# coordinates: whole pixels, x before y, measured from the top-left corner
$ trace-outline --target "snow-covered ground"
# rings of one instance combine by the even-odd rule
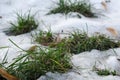
[[[36,18],[39,22],[40,23],[38,28],[37,30],[41,29],[45,30],[49,29],[49,26],[51,28],[52,32],[56,32],[58,33],[62,31],[62,30],[65,32],[70,32],[76,30],[74,29],[78,29],[88,31],[89,35],[92,35],[98,32],[102,34],[105,34],[117,40],[120,40],[120,8],[120,0],[110,0],[110,3],[106,3],[107,7],[105,10],[105,7],[101,5],[101,2],[105,0],[90,0],[91,3],[96,9],[93,8],[93,11],[97,13],[98,17],[99,18],[89,18],[82,16],[82,18],[77,18],[76,15],[78,13],[71,13],[66,16],[61,14],[55,14],[47,15],[45,14],[49,12],[50,8],[51,10],[54,6],[55,8],[55,2],[58,0],[0,0],[0,16],[2,16],[2,18],[0,18],[0,47],[7,47],[9,48],[0,49],[0,59],[1,61],[8,50],[8,60],[10,61],[21,53],[17,52],[20,50],[10,42],[9,39],[13,40],[14,42],[22,48],[25,49],[27,49],[33,45],[37,44],[35,43],[31,43],[31,38],[30,33],[20,35],[16,36],[7,36],[3,31],[10,27],[9,21],[15,21],[16,19],[15,12],[20,12],[24,13],[28,11],[29,10],[31,10],[32,13],[38,12],[38,15],[37,13]],[[75,67],[72,71],[63,74],[57,73],[52,73],[50,72],[46,73],[46,75],[40,77],[38,80],[119,80],[120,78],[120,76],[111,76],[113,75],[105,76],[99,76],[95,73],[97,72],[92,71],[93,66],[95,66],[95,65],[99,68],[103,69],[106,68],[112,70],[116,70],[119,75],[120,75],[120,63],[117,59],[119,58],[120,54],[120,48],[115,48],[113,52],[113,49],[112,49],[105,51],[91,50],[93,51],[87,52],[88,51],[75,55],[74,54],[71,58],[71,60],[77,69],[77,71]],[[109,27],[113,28],[116,30],[117,34],[116,36],[108,31],[107,28]],[[86,25],[87,23],[87,27]],[[116,55],[115,53],[116,51]]]

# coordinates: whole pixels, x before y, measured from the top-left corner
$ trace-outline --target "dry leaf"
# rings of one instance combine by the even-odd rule
[[[14,76],[10,75],[8,72],[1,68],[0,69],[0,75],[6,79],[9,80],[20,80],[18,79]]]
[[[112,35],[117,36],[118,36],[118,31],[115,29],[111,27],[109,27],[105,29],[110,32]]]
[[[107,10],[107,6],[106,2],[102,1],[101,3],[105,10]]]

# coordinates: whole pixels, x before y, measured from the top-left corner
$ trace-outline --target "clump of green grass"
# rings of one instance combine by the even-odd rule
[[[17,35],[26,33],[32,31],[32,30],[37,28],[38,27],[38,23],[35,19],[35,17],[34,19],[35,15],[30,14],[30,12],[26,14],[22,14],[16,13],[17,17],[17,23],[11,22],[11,24],[10,22],[11,26],[8,30],[4,31],[7,35]]]
[[[110,71],[106,69],[102,70],[98,70],[97,73],[98,75],[103,76],[113,75],[114,77],[116,75],[116,71]]]
[[[48,45],[53,42],[54,42],[54,38],[53,34],[50,30],[46,31],[44,31],[40,30],[39,33],[32,34],[32,37],[35,39],[33,40],[39,43],[39,44]]]
[[[60,47],[64,49],[62,50],[66,50],[68,52],[77,54],[78,53],[86,51],[91,51],[93,49],[101,50],[101,51],[110,49],[111,48],[115,48],[120,46],[120,42],[113,42],[113,40],[108,37],[107,37],[104,35],[98,35],[89,37],[87,34],[88,33],[83,32],[83,33],[79,31],[76,31],[70,35],[73,35],[69,38],[60,43],[59,44],[57,47],[60,48]]]
[[[8,72],[14,76],[15,76],[21,80],[35,80],[41,76],[41,75],[45,75],[45,73],[50,72],[58,72],[62,73],[66,72],[70,69],[72,68],[72,67],[69,61],[69,57],[67,56],[65,55],[67,54],[63,54],[61,50],[56,50],[50,49],[44,50],[39,47],[39,49],[35,51],[26,51],[26,54],[21,55],[17,58],[16,58],[14,62],[7,67],[6,68]]]
[[[73,2],[70,0],[58,0],[60,1],[56,4],[59,6],[51,10],[48,14],[54,14],[59,13],[68,14],[70,12],[77,12],[87,17],[95,17],[95,13],[92,12],[91,8],[92,8],[91,4],[84,1],[85,0],[81,1],[77,1]]]
[[[38,33],[36,31],[35,34],[32,34],[33,40],[34,41],[45,46],[54,47],[58,45],[60,45],[58,44],[64,40],[65,39],[61,39],[59,35],[61,34],[57,33],[56,34],[51,32],[51,30],[45,31],[40,30]]]
[[[111,48],[115,48],[120,46],[120,42],[114,42],[113,40],[106,36],[102,34],[103,35],[98,34],[100,35],[97,35],[89,37],[86,32],[82,32],[78,31],[73,32],[70,36],[70,38],[68,38],[62,39],[58,42],[55,41],[55,37],[51,31],[46,32],[42,31],[41,31],[37,34],[35,34],[35,37],[33,36],[35,39],[35,41],[46,46],[55,47],[58,49],[62,49],[63,51],[71,53],[76,53],[74,54],[80,53],[86,51],[91,51],[93,49],[101,50],[101,51],[110,49]]]

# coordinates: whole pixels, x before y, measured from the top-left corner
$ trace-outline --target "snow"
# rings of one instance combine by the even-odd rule
[[[63,30],[64,33],[68,33],[73,31],[77,29],[87,31],[89,35],[90,36],[98,32],[102,34],[105,34],[110,37],[117,40],[120,40],[120,15],[120,11],[119,9],[120,5],[120,1],[118,0],[109,0],[111,1],[110,3],[106,3],[107,7],[107,10],[105,10],[101,3],[101,2],[105,0],[90,0],[90,1],[96,9],[93,8],[93,11],[97,13],[98,17],[99,18],[87,18],[80,14],[82,18],[78,18],[77,15],[79,13],[70,13],[67,15],[57,14],[47,15],[45,14],[49,12],[49,10],[56,6],[55,3],[58,0],[0,0],[0,16],[2,16],[2,18],[0,18],[0,47],[7,47],[9,48],[0,49],[0,61],[2,60],[4,56],[7,52],[8,50],[8,61],[10,62],[13,60],[12,59],[21,54],[19,49],[8,40],[10,39],[13,41],[23,49],[28,49],[32,46],[37,44],[35,43],[31,43],[31,32],[29,33],[16,36],[7,36],[3,31],[10,27],[9,22],[17,20],[16,19],[15,12],[26,12],[30,9],[32,13],[36,13],[37,12],[36,18],[39,22],[40,23],[38,28],[37,30],[41,29],[46,30],[50,28],[51,28],[52,32],[56,33],[60,33]],[[117,74],[120,75],[120,62],[118,59],[120,55],[120,48],[114,48],[114,50],[112,49],[110,49],[106,51],[93,50],[89,52],[88,51],[78,54],[72,56],[71,59],[72,62],[75,67],[74,68],[74,69],[68,72],[63,74],[57,73],[53,73],[49,72],[39,78],[38,80],[46,80],[50,79],[55,80],[119,80],[120,78],[119,76],[111,76],[113,75],[105,76],[98,76],[95,71],[92,71],[94,65],[95,67],[95,64],[97,68],[103,69],[107,68],[108,69],[117,71]],[[118,34],[119,35],[115,36],[105,29],[109,27],[111,27],[115,29],[118,33]],[[115,53],[116,51],[116,55]]]

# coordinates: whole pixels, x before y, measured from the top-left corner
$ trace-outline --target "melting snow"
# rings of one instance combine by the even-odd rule
[[[50,25],[51,26],[51,28],[52,32],[56,32],[58,33],[62,31],[62,30],[66,33],[73,31],[76,29],[85,30],[83,31],[88,31],[89,35],[91,35],[97,32],[102,33],[100,34],[105,34],[111,37],[112,38],[119,40],[120,36],[120,10],[120,0],[110,0],[110,2],[108,3],[106,3],[107,9],[106,11],[101,4],[101,2],[105,0],[90,0],[90,1],[96,9],[93,9],[93,11],[96,11],[98,15],[98,18],[87,18],[83,16],[81,17],[83,18],[77,18],[76,15],[78,13],[70,13],[72,14],[66,16],[61,14],[44,15],[50,10],[50,9],[54,7],[54,3],[58,0],[0,0],[0,16],[2,16],[2,18],[0,18],[0,47],[6,46],[10,48],[8,49],[9,48],[1,49],[0,50],[0,60],[2,60],[6,52],[8,51],[8,60],[11,62],[13,58],[14,58],[20,54],[19,52],[18,54],[19,49],[14,46],[9,40],[10,39],[12,40],[22,48],[25,49],[27,49],[33,45],[35,44],[33,43],[31,43],[31,38],[30,34],[32,33],[23,34],[18,36],[9,36],[5,35],[4,30],[10,27],[9,22],[11,21],[15,21],[16,17],[15,16],[15,12],[25,12],[31,9],[31,12],[36,13],[34,12],[38,12],[36,19],[38,19],[41,24],[40,24],[38,29],[41,28],[44,30],[48,29],[49,27]],[[95,64],[97,68],[105,69],[106,68],[112,70],[116,70],[118,75],[120,75],[120,63],[119,59],[120,53],[120,48],[115,48],[114,51],[112,49],[105,51],[91,50],[93,51],[87,52],[88,51],[75,55],[74,54],[71,58],[71,60],[75,66],[74,69],[68,72],[63,74],[57,73],[53,73],[49,72],[39,78],[38,80],[46,80],[50,79],[55,80],[119,80],[120,78],[119,76],[111,76],[113,75],[105,76],[98,76],[95,71],[92,71],[94,65],[95,67]],[[107,32],[106,28],[111,27],[118,31],[118,35],[117,37],[113,35],[108,31]],[[47,27],[44,25],[49,25],[49,26]],[[116,54],[114,52],[115,50]],[[77,70],[76,68],[77,66]]]

